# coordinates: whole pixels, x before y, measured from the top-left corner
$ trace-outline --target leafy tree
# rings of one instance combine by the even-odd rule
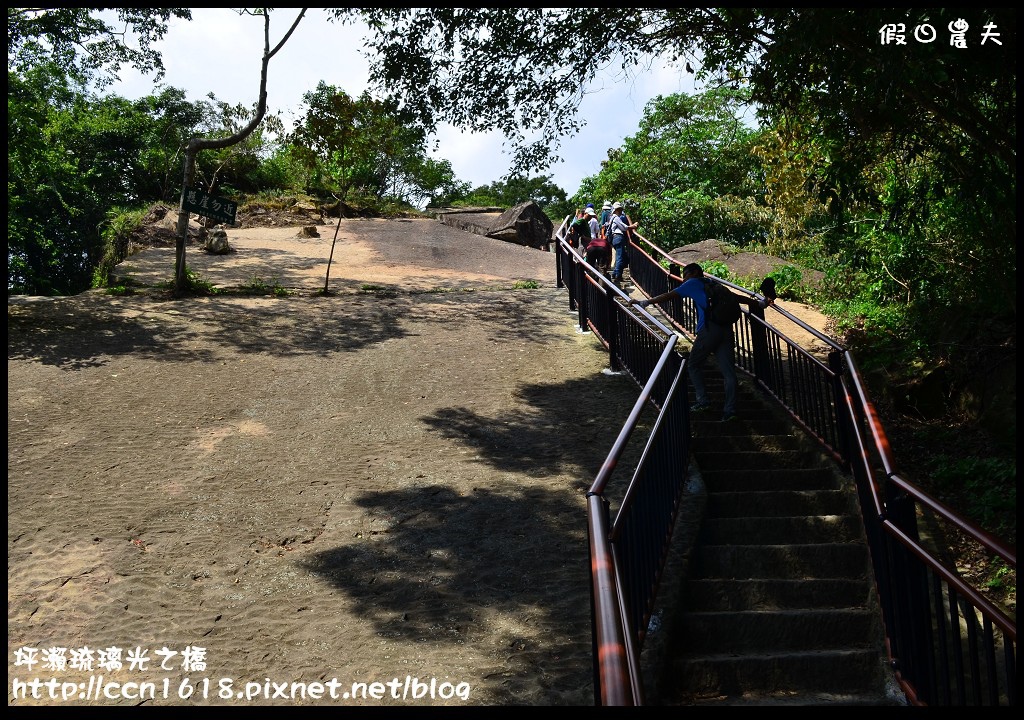
[[[487,185],[477,186],[457,203],[466,206],[496,206],[508,208],[527,201],[533,201],[543,210],[553,205],[559,208],[568,204],[565,191],[552,183],[550,176],[538,176],[530,178],[523,176],[513,176],[503,181],[495,181]]]
[[[151,123],[140,136],[141,146],[133,184],[137,190],[136,202],[157,199],[171,201],[179,188],[176,174],[180,167],[184,144],[190,136],[207,128],[212,124],[210,108],[207,104],[187,101],[183,90],[172,88],[161,88],[158,93],[137,100],[132,105],[136,110],[143,113],[151,119]]]
[[[439,119],[472,131],[501,130],[514,148],[512,174],[545,167],[555,156],[560,136],[579,132],[578,105],[599,70],[615,62],[626,79],[653,55],[699,66],[699,77],[735,86],[747,85],[763,119],[772,126],[796,119],[808,133],[823,138],[823,156],[830,160],[811,181],[831,198],[828,205],[838,213],[857,194],[863,172],[885,147],[912,157],[926,153],[945,179],[941,191],[945,198],[963,197],[973,215],[988,214],[976,259],[964,267],[973,273],[989,267],[1014,268],[1015,214],[1000,202],[1015,195],[1015,9],[1005,8],[668,8],[376,8],[365,16],[375,37],[367,44],[372,56],[371,81],[431,130]],[[911,37],[905,46],[882,45],[879,31],[889,24],[903,23],[909,32],[923,23],[943,30],[962,19],[971,30],[969,49],[942,43],[918,43]],[[1012,272],[999,271],[990,286],[1009,298]],[[1000,31],[999,41],[980,45],[983,32]],[[927,216],[926,203],[916,203],[913,216]],[[969,198],[975,188],[987,188],[978,202]],[[334,11],[342,20],[352,14],[351,8]],[[565,28],[586,28],[586,32],[566,32]]]
[[[279,113],[268,113],[264,115],[262,122],[235,144],[208,152],[197,157],[197,177],[210,193],[219,192],[230,194],[237,192],[256,192],[266,188],[261,179],[261,164],[278,150],[285,132]],[[218,100],[210,93],[208,102],[202,103],[206,113],[204,125],[193,130],[212,138],[233,136],[241,133],[244,126],[251,123],[258,108],[248,108],[240,104],[233,106]]]
[[[24,75],[13,72],[8,73],[8,292],[49,295],[74,293],[86,287],[88,272],[84,266],[94,249],[88,238],[82,239],[82,230],[87,231],[92,208],[99,199],[81,180],[73,159],[65,152],[59,138],[47,131],[55,115],[73,106],[75,90],[66,83],[62,69],[47,61],[31,69]]]
[[[27,70],[47,63],[76,84],[84,87],[88,82],[103,87],[115,78],[118,71],[126,62],[142,72],[155,72],[158,80],[163,76],[162,57],[151,45],[166,33],[167,21],[172,17],[191,19],[191,10],[182,8],[160,9],[115,9],[118,20],[125,24],[117,29],[97,15],[102,8],[29,9],[13,8],[8,11],[8,70]],[[175,266],[175,290],[180,293],[186,284],[185,243],[188,215],[184,208],[184,195],[196,180],[198,155],[203,150],[220,151],[246,140],[262,121],[267,110],[266,99],[267,68],[270,60],[283,46],[305,14],[303,8],[273,50],[270,45],[270,10],[264,8],[251,11],[243,9],[240,13],[261,17],[264,25],[264,52],[261,64],[261,86],[254,112],[244,126],[231,128],[233,132],[210,138],[193,136],[184,144],[183,167]],[[212,184],[225,159],[222,155],[213,172]],[[134,36],[137,46],[129,45],[125,39]]]
[[[588,199],[617,199],[635,208],[630,218],[643,220],[643,234],[667,250],[713,237],[741,246],[762,240],[769,220],[763,204],[764,182],[759,160],[751,153],[762,132],[744,123],[743,116],[749,106],[749,92],[722,87],[696,95],[677,94],[656,98],[648,103],[636,135],[626,138],[621,148],[611,150],[598,175],[583,186],[575,199],[580,206]]]
[[[112,82],[123,65],[129,65],[144,73],[154,72],[157,80],[163,77],[164,71],[161,54],[152,46],[166,34],[168,20],[174,17],[191,21],[191,10],[187,8],[114,8],[120,27],[112,25],[95,14],[101,8],[8,8],[8,69],[23,72],[47,61],[82,85],[94,80],[101,87]],[[127,43],[128,37],[134,37],[137,46]]]
[[[936,317],[937,306],[972,315],[986,308],[1013,318],[1015,311],[1015,104],[1016,10],[1007,8],[707,8],[659,9],[402,8],[379,11],[371,22],[377,55],[372,78],[428,122],[440,118],[469,130],[502,130],[517,149],[515,158],[523,168],[541,167],[557,148],[558,137],[580,129],[574,113],[597,71],[612,61],[622,65],[624,79],[652,54],[700,66],[699,78],[748,89],[763,122],[786,143],[774,157],[797,161],[808,197],[817,201],[790,229],[792,244],[812,239],[821,258],[837,258],[835,288],[864,288],[868,301],[898,310],[877,331],[900,338],[911,335],[915,321]],[[679,206],[701,201],[700,186],[652,188],[639,201],[655,195]],[[905,45],[882,44],[880,30],[903,23],[908,35]],[[948,41],[949,26],[967,25],[969,47],[960,48]],[[926,24],[942,33],[941,42],[917,43],[913,31]],[[750,215],[756,209],[743,201],[723,210]],[[938,333],[916,335],[938,350]],[[633,173],[628,184],[643,187],[646,178]],[[768,187],[772,200],[782,198],[781,187]],[[587,27],[587,33],[565,33],[568,27]]]
[[[93,268],[102,254],[100,232],[110,207],[130,207],[154,196],[160,175],[152,166],[160,158],[179,151],[178,139],[166,134],[167,126],[154,97],[132,102],[116,96],[96,98],[86,93],[85,86],[72,82],[60,66],[46,62],[22,74],[14,72],[8,74],[8,195],[9,199],[8,264],[9,291],[42,294],[71,294],[89,287]],[[178,121],[186,116],[179,112]]]
[[[446,207],[455,205],[470,193],[470,183],[456,179],[450,161],[428,159],[424,166],[422,174],[424,191],[429,191],[429,196],[426,201],[426,207]],[[436,175],[432,169],[437,169]]]
[[[354,99],[342,90],[321,81],[315,90],[304,95],[305,112],[288,139],[308,173],[309,190],[321,194],[334,193],[344,202],[353,190],[377,200],[392,200],[415,205],[426,201],[439,192],[452,192],[457,188],[449,162],[432,160],[427,154],[427,137],[425,132],[398,114],[392,104],[375,100],[367,92]]]

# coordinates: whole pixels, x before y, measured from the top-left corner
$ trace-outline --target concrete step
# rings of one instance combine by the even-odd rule
[[[828,543],[793,545],[710,545],[702,543],[694,554],[694,568],[697,577],[746,579],[763,578],[785,579],[832,578],[862,579],[868,576],[868,553],[865,545],[858,543]]]
[[[871,647],[878,620],[873,613],[858,608],[818,609],[805,608],[794,610],[773,610],[694,612],[687,614],[678,628],[689,654],[700,655],[707,653],[752,655],[849,649]]]
[[[722,471],[713,468],[713,463],[701,462],[702,453],[695,453],[695,457],[702,470],[702,477],[709,492],[793,490],[838,490],[836,476],[830,468],[794,468],[776,469],[766,465],[756,472],[738,472],[734,470]]]
[[[737,518],[709,518],[704,521],[701,531],[702,540],[710,544],[757,545],[763,544],[772,545],[785,544],[797,538],[801,543],[858,542],[862,536],[862,524],[860,518],[852,515],[802,515],[797,516],[758,518],[741,517]]]
[[[841,490],[774,490],[743,492],[712,492],[709,484],[708,505],[708,516],[719,518],[791,517],[801,515],[847,515],[851,509],[851,499],[848,493]]]
[[[673,659],[663,670],[658,685],[662,705],[905,705],[892,695],[867,547],[853,489],[825,454],[809,446],[791,421],[770,409],[741,377],[737,422],[721,423],[721,381],[711,369],[707,374],[711,411],[691,415],[693,458],[706,490],[703,519],[690,553],[673,623]]]
[[[700,444],[699,452],[703,453],[745,451],[801,450],[807,447],[806,441],[791,434],[756,434],[747,433],[740,435],[718,435],[703,437]]]
[[[711,578],[690,580],[684,585],[683,596],[684,604],[688,607],[699,608],[704,611],[834,608],[863,606],[869,601],[871,589],[870,581],[844,578],[816,579],[778,579],[774,578],[742,579]]]
[[[863,699],[860,704],[893,704],[879,688],[884,685],[878,652],[870,648],[850,648],[787,653],[783,652],[737,655],[729,653],[712,654],[678,659],[672,673],[676,704],[689,704],[702,700],[728,704],[748,700],[747,704],[760,704],[771,698],[817,698],[820,702],[832,694]]]
[[[745,413],[741,410],[737,411],[738,419],[727,423],[721,422],[722,412],[721,403],[712,402],[712,409],[701,414],[691,414],[691,430],[696,442],[705,437],[724,437],[729,436],[748,437],[752,435],[760,435],[767,436],[778,435],[787,426],[773,414],[753,413]]]
[[[768,467],[775,470],[784,469],[822,469],[827,467],[823,462],[819,453],[806,449],[768,449],[753,451],[733,449],[716,452],[709,451],[705,446],[694,451],[698,461],[719,471],[744,471],[751,470],[760,471]],[[724,439],[720,436],[716,439],[720,442]]]

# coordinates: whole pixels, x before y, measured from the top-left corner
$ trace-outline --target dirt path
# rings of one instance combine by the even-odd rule
[[[237,253],[216,257],[191,250],[189,266],[211,283],[237,286],[255,281],[297,290],[286,297],[217,296],[176,301],[150,295],[9,299],[8,374],[8,682],[56,679],[57,699],[39,684],[8,705],[589,705],[593,704],[584,494],[637,396],[632,379],[607,373],[607,354],[592,335],[577,333],[564,290],[555,288],[553,255],[467,234],[433,221],[347,221],[331,272],[331,296],[319,297],[334,227],[321,226],[321,238],[297,239],[296,228],[228,231]],[[169,278],[174,260],[170,248],[152,248],[130,258],[119,271],[150,283]],[[42,664],[49,648],[67,648],[64,670]],[[149,666],[131,668],[128,655],[142,650]],[[94,696],[101,675],[109,696]],[[525,280],[537,281],[538,289],[516,289]],[[352,683],[392,683],[358,689]]]

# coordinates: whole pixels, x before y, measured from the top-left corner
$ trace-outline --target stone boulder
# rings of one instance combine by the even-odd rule
[[[531,200],[519,204],[503,212],[489,227],[485,236],[538,249],[548,249],[552,239],[553,223],[535,202]]]
[[[219,255],[226,254],[233,252],[233,248],[229,244],[226,231],[222,228],[217,228],[210,233],[204,245],[204,249],[207,253]]]

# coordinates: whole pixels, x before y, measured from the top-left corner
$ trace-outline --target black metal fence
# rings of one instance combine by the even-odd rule
[[[768,323],[761,311],[746,311],[736,326],[736,364],[855,479],[882,611],[889,657],[896,678],[911,704],[938,706],[1011,706],[1016,704],[1016,621],[964,578],[945,551],[950,539],[969,544],[1016,575],[1016,550],[987,534],[898,476],[893,467],[887,439],[849,351],[778,307],[772,309],[816,336],[828,349],[822,361]],[[625,295],[564,242],[556,243],[558,282],[568,288],[570,308],[578,312],[580,328],[590,328],[609,350],[611,367],[629,372],[643,391],[588,495],[594,629],[595,701],[603,706],[643,704],[639,659],[672,533],[688,465],[690,434],[684,363],[675,348],[679,334],[693,339],[697,309],[679,297],[662,306],[671,328],[644,311],[628,308]],[[639,409],[651,401],[660,413],[614,519],[609,516],[608,488],[618,461],[636,426]],[[630,278],[646,297],[657,296],[681,283],[679,265],[650,245],[657,258],[635,244],[630,247]],[[727,282],[735,292],[749,292]]]

